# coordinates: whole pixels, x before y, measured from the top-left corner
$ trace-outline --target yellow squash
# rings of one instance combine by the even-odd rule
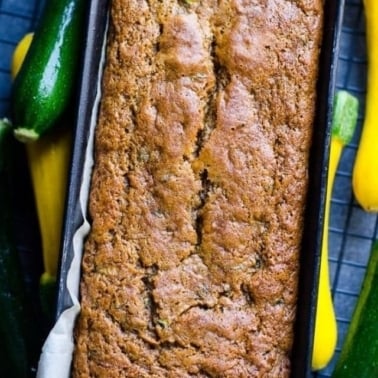
[[[34,35],[35,34],[31,32],[26,34],[25,34],[23,38],[20,40],[13,53],[13,55],[11,67],[11,75],[13,79],[15,78],[21,67],[22,63],[32,41]]]
[[[69,130],[62,129],[46,135],[36,142],[26,144],[29,166],[33,185],[36,204],[41,233],[44,263],[45,271],[43,280],[56,277],[61,239],[61,233],[64,210],[67,180],[68,165],[70,158],[71,134]]]
[[[41,279],[42,284],[47,284],[55,281],[57,271],[59,254],[61,239],[61,234],[69,166],[71,146],[71,130],[68,128],[56,128],[50,133],[45,135],[37,141],[26,145],[28,160],[33,186],[35,200],[39,222],[42,243],[44,266],[45,271]],[[15,50],[13,55],[11,71],[13,79],[17,75],[31,42],[33,37],[33,33],[29,33],[20,41]]]
[[[371,212],[378,212],[378,47],[377,43],[378,39],[378,0],[364,0],[366,20],[367,49],[368,63],[367,90],[366,98],[365,117],[361,137],[358,148],[353,170],[353,188],[354,194],[358,202],[364,210]]]
[[[336,95],[334,104],[332,126],[332,130],[326,195],[325,212],[323,227],[323,234],[321,254],[319,282],[315,325],[315,329],[312,360],[312,366],[313,370],[318,370],[324,368],[330,361],[334,353],[337,340],[337,325],[333,303],[331,295],[330,284],[328,260],[328,232],[330,213],[330,203],[336,172],[344,146],[349,143],[354,133],[358,112],[358,102],[356,98],[344,91],[339,91]]]

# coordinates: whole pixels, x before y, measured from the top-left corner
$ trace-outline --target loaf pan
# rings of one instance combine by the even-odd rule
[[[311,360],[318,276],[319,270],[325,197],[330,136],[331,115],[336,75],[336,66],[339,48],[339,40],[344,10],[344,0],[326,0],[322,50],[321,51],[319,76],[317,88],[317,98],[316,115],[312,148],[310,152],[310,178],[302,247],[299,292],[292,359],[292,378],[311,377]],[[84,222],[83,211],[85,214],[88,184],[85,180],[84,170],[90,170],[91,158],[86,155],[87,146],[93,142],[90,125],[96,122],[98,104],[100,96],[100,83],[104,54],[104,43],[106,34],[108,17],[108,0],[99,0],[90,2],[88,17],[87,30],[77,110],[74,144],[63,232],[58,289],[56,318],[58,319],[64,311],[72,307],[75,301],[72,296],[77,297],[79,277],[76,277],[67,289],[67,277],[71,266],[80,264],[80,259],[74,259],[74,244],[81,245],[89,226]]]

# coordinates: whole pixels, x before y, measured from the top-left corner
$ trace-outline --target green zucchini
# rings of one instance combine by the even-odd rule
[[[14,83],[12,97],[12,122],[15,129],[14,133],[17,139],[23,142],[29,142],[37,139],[54,125],[66,109],[70,101],[80,59],[80,49],[86,4],[86,0],[47,0],[42,16],[30,47],[20,70]]]
[[[373,246],[361,290],[341,352],[332,376],[334,378],[369,378],[378,377],[378,241],[376,241]]]
[[[0,120],[0,341],[1,348],[0,357],[0,377],[15,377],[19,378],[28,376],[29,359],[27,349],[27,344],[25,336],[25,332],[24,303],[25,295],[21,270],[14,243],[11,236],[11,227],[10,194],[9,190],[10,176],[10,151],[13,139],[10,123]]]

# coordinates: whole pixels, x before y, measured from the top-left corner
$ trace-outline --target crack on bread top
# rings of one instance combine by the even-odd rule
[[[307,178],[307,163],[312,123],[318,48],[320,42],[321,0],[303,1],[208,0],[193,2],[167,0],[113,0],[99,123],[96,132],[95,161],[89,207],[92,229],[85,246],[81,289],[82,311],[77,326],[73,376],[119,376],[121,370],[127,376],[231,376],[251,377],[263,375],[289,376],[293,324],[295,315],[298,261]]]

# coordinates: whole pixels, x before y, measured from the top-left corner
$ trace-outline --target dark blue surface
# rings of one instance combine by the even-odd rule
[[[9,98],[11,87],[11,80],[9,72],[10,70],[12,54],[15,46],[24,34],[34,29],[43,3],[35,0],[0,0],[0,117],[9,116]]]
[[[47,334],[48,326],[46,320],[42,314],[39,299],[39,281],[43,268],[38,223],[34,206],[33,194],[26,162],[24,145],[17,143],[13,154],[15,165],[13,181],[12,200],[14,233],[14,237],[22,264],[28,297],[31,298],[38,321],[34,328],[43,334]],[[42,4],[33,0],[0,0],[0,118],[10,115],[11,78],[10,74],[11,60],[15,46],[24,34],[34,29]],[[35,375],[37,358],[30,367],[31,377]],[[41,351],[36,351],[37,357]]]

